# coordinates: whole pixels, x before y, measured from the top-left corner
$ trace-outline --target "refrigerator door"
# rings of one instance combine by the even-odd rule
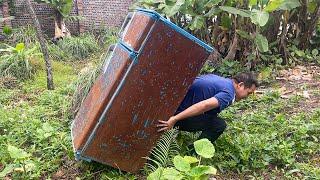
[[[81,106],[71,126],[73,146],[75,151],[81,151],[84,145],[87,141],[94,128],[98,122],[101,115],[124,76],[128,69],[131,63],[134,61],[136,54],[129,50],[121,44],[117,44],[110,57],[106,62],[103,68],[103,70],[98,77],[84,101]]]

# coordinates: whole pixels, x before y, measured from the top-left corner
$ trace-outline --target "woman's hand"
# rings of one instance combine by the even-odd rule
[[[171,116],[173,117],[170,117],[168,121],[166,121],[158,120],[159,124],[157,124],[158,130],[158,132],[166,131],[172,129],[170,128],[174,128],[173,127],[177,121],[175,117],[176,116]]]

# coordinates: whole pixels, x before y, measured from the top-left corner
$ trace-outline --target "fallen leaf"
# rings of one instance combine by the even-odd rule
[[[276,80],[289,80],[287,78],[281,77],[276,77]]]
[[[288,71],[286,70],[280,70],[279,72],[281,76],[287,76],[288,75]]]
[[[300,76],[302,73],[301,69],[293,69],[292,72],[292,74],[296,76]]]
[[[304,66],[299,65],[295,67],[298,69],[302,70],[306,70],[308,69]]]
[[[310,99],[310,93],[309,95],[308,91],[303,91],[303,97],[308,98],[306,99]]]
[[[291,77],[290,75],[288,79],[292,81],[296,80],[300,80],[302,77],[299,75],[291,75]]]
[[[289,91],[285,91],[281,94],[284,95],[294,92],[293,90],[287,90]]]
[[[291,95],[281,95],[280,97],[284,99],[288,99],[293,96]]]
[[[311,81],[313,76],[310,74],[306,75],[305,74],[302,78],[302,80]]]

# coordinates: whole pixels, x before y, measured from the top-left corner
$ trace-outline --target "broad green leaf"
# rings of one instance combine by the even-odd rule
[[[165,0],[165,4],[169,6],[174,6],[176,4],[177,0]]]
[[[257,0],[249,0],[249,4],[250,6],[254,6],[257,5]]]
[[[209,12],[204,15],[205,17],[209,17],[219,14],[222,10],[216,7],[212,7]]]
[[[307,4],[307,8],[308,12],[313,13],[315,12],[317,6],[317,2],[315,1],[311,1]]]
[[[183,158],[190,164],[191,164],[195,163],[199,161],[197,158],[190,156],[184,156]]]
[[[253,40],[253,39],[248,33],[248,32],[240,30],[236,30],[236,31],[240,36],[241,37],[249,40]]]
[[[43,128],[37,129],[38,136],[40,139],[44,139],[49,137],[52,136],[54,129],[50,124],[46,122],[46,123],[43,124],[42,127]]]
[[[192,8],[193,3],[192,0],[185,0],[184,4],[182,5],[181,6],[179,10],[184,14],[188,14],[189,15],[194,16],[198,15],[194,12],[193,6]]]
[[[218,8],[222,9],[222,10],[232,14],[236,14],[241,16],[244,17],[250,17],[250,11],[242,9],[238,9],[233,7],[227,6],[221,6]]]
[[[144,5],[150,6],[154,5],[155,2],[152,0],[139,0],[139,3],[142,3]]]
[[[160,167],[161,168],[155,169],[157,170],[148,175],[147,180],[159,180],[161,178],[163,171],[164,168]]]
[[[222,0],[209,0],[205,5],[205,6],[210,8],[214,6],[219,4]]]
[[[183,175],[178,171],[173,168],[165,168],[163,171],[162,177],[167,180],[179,180],[183,178]]]
[[[197,166],[191,169],[189,173],[188,171],[188,175],[195,177],[199,177],[206,174],[210,174],[214,175],[218,172],[217,171],[214,167],[209,166],[205,166],[202,165],[198,166]]]
[[[294,51],[298,56],[302,57],[306,54],[301,50],[296,50]]]
[[[16,46],[16,50],[19,51],[21,51],[25,49],[25,47],[24,43],[18,43]]]
[[[202,16],[199,15],[195,17],[192,21],[190,27],[191,30],[201,29],[204,25],[205,21],[205,18]]]
[[[214,154],[215,150],[215,149],[212,143],[207,139],[200,139],[202,140],[198,140],[194,142],[194,145],[196,153],[201,156],[205,158],[212,158]]]
[[[47,0],[35,0],[35,2],[39,3],[44,2],[42,3],[46,3],[52,6],[56,9],[61,13],[61,15],[65,17],[69,15],[72,9],[73,5],[73,0],[49,0],[51,1]]]
[[[282,4],[281,4],[279,8],[283,10],[290,10],[298,7],[301,6],[301,5],[299,1],[300,0],[284,0]]]
[[[10,27],[5,25],[3,28],[2,32],[6,35],[8,35],[12,34],[12,28]]]
[[[259,51],[262,52],[267,52],[269,49],[268,45],[268,41],[267,38],[260,34],[256,34],[255,41],[256,46],[257,46]]]
[[[196,0],[195,2],[194,0],[194,4],[193,8],[194,8],[196,12],[202,12],[206,10],[205,4],[206,4],[208,0]]]
[[[14,164],[10,164],[6,166],[0,173],[0,178],[3,178],[8,174],[12,172],[14,168]]]
[[[282,4],[283,0],[270,0],[266,7],[265,6],[264,11],[271,12],[277,10],[280,6]]]
[[[28,161],[26,162],[25,163],[25,171],[28,172],[29,172],[35,169],[36,167],[36,166],[32,161]]]
[[[42,127],[45,132],[50,132],[54,131],[54,128],[47,122],[43,124]]]
[[[190,170],[190,163],[182,157],[179,155],[178,155],[174,157],[173,161],[174,165],[176,168],[177,169],[180,171],[181,171],[185,172]]]
[[[30,157],[30,154],[27,153],[23,150],[11,145],[8,145],[7,150],[9,153],[11,158],[18,160],[20,160]]]
[[[226,15],[224,15],[223,17],[222,15],[221,22],[221,26],[227,29],[230,29],[232,25],[232,21],[230,17]]]
[[[72,9],[73,5],[73,0],[61,0],[63,1],[58,1],[58,3],[56,7],[63,16],[65,17],[69,15]]]
[[[252,11],[251,17],[250,17],[253,23],[262,27],[262,26],[266,25],[266,24],[268,21],[269,17],[269,13],[265,11],[260,11],[255,9],[253,10]]]
[[[261,4],[264,5],[265,5],[270,1],[268,0],[261,0]]]
[[[313,49],[311,53],[312,53],[313,56],[317,56],[319,53],[320,52],[316,49]]]
[[[170,17],[174,15],[179,12],[180,7],[184,4],[185,0],[177,0],[175,4],[172,6],[168,5],[164,8],[164,12],[166,15],[166,16]]]
[[[162,9],[166,7],[166,5],[164,4],[159,4],[158,7],[158,9]]]

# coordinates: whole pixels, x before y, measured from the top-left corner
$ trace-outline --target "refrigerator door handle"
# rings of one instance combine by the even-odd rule
[[[133,14],[133,12],[129,12],[125,19],[125,20],[122,25],[118,35],[121,39],[122,38],[124,34],[124,32],[127,27],[127,26],[132,18]]]

